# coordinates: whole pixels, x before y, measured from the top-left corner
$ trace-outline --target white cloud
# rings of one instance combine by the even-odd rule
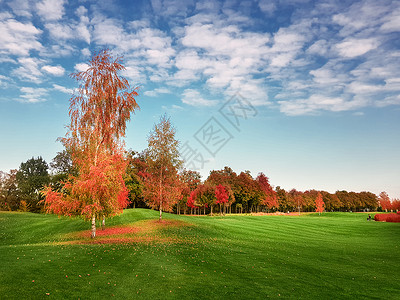
[[[343,111],[351,109],[354,109],[358,107],[357,103],[352,101],[345,101],[343,98],[339,97],[332,98],[321,95],[316,94],[311,96],[307,99],[299,99],[291,101],[279,101],[280,106],[280,110],[287,115],[294,116],[298,115],[311,114],[317,114],[320,110],[337,111]]]
[[[64,39],[62,40],[72,39],[76,37],[76,33],[71,26],[67,24],[55,23],[47,23],[48,24],[45,24],[46,29],[47,29],[52,37],[57,40],[58,39]]]
[[[14,14],[18,16],[30,18],[32,16],[31,11],[31,3],[30,1],[22,0],[12,0],[14,1],[9,1],[8,5],[12,10]]]
[[[169,94],[172,92],[167,88],[155,88],[157,89],[146,91],[145,90],[144,95],[151,97],[155,97],[160,95],[161,94]]]
[[[82,55],[87,56],[85,57],[89,57],[91,54],[91,50],[90,52],[89,48],[83,48],[81,51]]]
[[[85,63],[79,63],[75,65],[74,68],[75,70],[79,72],[83,72],[87,70],[89,67],[89,65]]]
[[[69,22],[59,22],[53,21],[45,23],[45,27],[49,32],[52,38],[57,41],[62,40],[82,40],[89,44],[91,40],[91,34],[89,28],[89,19],[86,15],[82,15],[88,11],[82,6],[78,8],[76,13],[79,17],[79,22],[72,20],[67,21]]]
[[[61,92],[67,94],[73,94],[73,89],[66,88],[66,87],[55,84],[53,84],[53,89]]]
[[[186,89],[182,94],[183,95],[182,100],[183,103],[193,106],[212,106],[216,105],[219,101],[204,99],[201,95],[197,90],[190,89]]]
[[[35,103],[47,101],[46,100],[43,96],[47,96],[48,93],[46,89],[42,88],[22,87],[20,90],[22,94],[21,94],[19,99],[18,100],[18,101],[26,103]]]
[[[41,71],[40,70],[40,65],[42,62],[40,59],[28,57],[18,58],[18,62],[20,66],[16,69],[12,71],[12,74],[16,76],[21,80],[25,81],[29,81],[37,83],[41,83],[43,75]]]
[[[53,21],[58,20],[62,18],[64,14],[64,6],[65,0],[42,0],[36,4],[37,11],[38,15],[42,17],[44,20],[49,21]]]
[[[269,14],[267,15],[272,15],[275,11],[277,9],[276,4],[274,1],[268,0],[260,0],[258,4],[262,12]]]
[[[329,45],[327,41],[325,40],[319,40],[315,42],[307,49],[307,52],[312,55],[315,54],[322,56],[325,56],[328,52]]]
[[[23,23],[10,18],[2,21],[0,21],[0,50],[3,54],[27,56],[31,50],[37,50],[39,51],[43,49],[42,45],[39,41],[39,36],[41,35],[42,31],[30,23]]]
[[[396,8],[398,9],[393,10],[390,15],[386,16],[383,20],[385,22],[381,25],[380,29],[384,32],[399,32],[400,30],[400,8]]]
[[[372,50],[377,48],[379,45],[379,43],[376,38],[360,39],[354,39],[350,38],[336,45],[336,47],[339,52],[339,54],[345,57],[351,58],[359,56],[364,54]]]
[[[46,65],[41,68],[41,69],[46,72],[52,75],[56,76],[60,76],[64,75],[65,71],[65,69],[61,66],[54,66]]]

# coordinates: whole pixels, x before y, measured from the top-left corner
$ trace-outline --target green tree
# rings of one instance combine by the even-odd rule
[[[139,205],[144,205],[143,190],[144,189],[143,178],[139,175],[145,171],[147,166],[146,163],[145,153],[139,153],[132,150],[128,150],[126,154],[127,163],[128,163],[125,176],[124,177],[125,184],[127,188],[129,193],[128,197],[134,208]]]
[[[0,172],[0,210],[12,210],[14,211],[19,209],[20,205],[20,200],[18,188],[18,184],[16,178],[17,170],[13,169],[8,172],[10,173]]]
[[[51,183],[54,190],[61,192],[64,186],[64,182],[67,180],[70,175],[77,176],[78,174],[77,169],[73,166],[73,162],[72,157],[70,152],[64,149],[63,151],[57,152],[56,156],[52,160],[50,163],[51,171]]]
[[[50,180],[50,176],[48,172],[48,165],[44,159],[40,156],[36,158],[33,157],[20,165],[19,169],[16,174],[16,178],[22,201],[23,199],[30,207],[33,212],[39,212],[41,209],[41,205],[37,203],[43,199],[43,198],[40,192],[44,187],[44,186],[49,184]]]

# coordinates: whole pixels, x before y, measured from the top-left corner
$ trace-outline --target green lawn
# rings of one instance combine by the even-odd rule
[[[59,218],[55,216],[24,213],[0,213],[0,299],[65,298],[77,299],[102,298],[131,299],[135,298],[152,299],[178,298],[183,299],[221,299],[306,298],[332,299],[337,298],[368,298],[399,299],[400,287],[400,223],[367,222],[365,214],[343,213],[314,214],[301,216],[251,216],[197,217],[162,214],[173,226],[155,226],[158,212],[144,209],[131,209],[108,221],[107,227],[129,225],[138,228],[148,228],[140,232],[127,234],[134,242],[122,244],[69,244],[73,242],[91,241],[87,238],[80,237],[75,233],[89,229],[89,224],[77,219]]]

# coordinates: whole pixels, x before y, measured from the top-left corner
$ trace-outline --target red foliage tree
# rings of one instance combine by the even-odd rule
[[[221,207],[228,203],[229,197],[229,193],[226,187],[220,184],[215,187],[215,190],[216,204],[219,204],[220,208],[220,212],[222,215],[222,211]]]
[[[316,211],[317,212],[320,214],[324,211],[324,203],[323,198],[320,192],[319,191],[317,197],[315,201]]]
[[[387,193],[385,192],[381,192],[378,199],[380,207],[385,211],[392,210],[392,207],[390,199]]]
[[[79,172],[77,176],[71,175],[64,185],[63,192],[53,192],[49,186],[43,191],[46,197],[44,201],[47,212],[65,215],[79,215],[92,220],[92,239],[96,234],[96,218],[103,217],[103,223],[105,217],[119,213],[128,205],[127,197],[128,193],[123,178],[125,172],[126,164],[123,154],[123,144],[122,139],[125,135],[126,123],[130,118],[131,113],[138,108],[135,98],[138,94],[135,87],[132,90],[126,78],[119,76],[119,72],[125,69],[120,57],[113,59],[108,50],[103,50],[93,56],[86,71],[75,73],[71,75],[80,83],[77,94],[71,98],[69,112],[71,119],[67,135],[62,141],[68,151],[72,154],[73,164]]]
[[[278,208],[279,206],[277,199],[277,194],[269,183],[269,179],[268,178],[265,174],[261,173],[257,176],[256,180],[258,183],[260,187],[262,193],[261,196],[261,204],[266,206],[269,209]]]

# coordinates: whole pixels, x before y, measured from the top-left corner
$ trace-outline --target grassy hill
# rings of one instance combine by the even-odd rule
[[[186,298],[206,299],[298,298],[374,298],[398,299],[400,291],[400,224],[392,223],[366,222],[366,214],[346,213],[311,214],[300,216],[248,216],[200,217],[163,214],[165,221],[160,224],[157,220],[157,212],[143,209],[131,209],[107,222],[107,230],[99,230],[95,243],[89,238],[89,224],[77,219],[60,218],[56,216],[25,213],[0,213],[0,298],[66,298],[77,299],[102,298],[131,299],[136,297],[145,299]]]

